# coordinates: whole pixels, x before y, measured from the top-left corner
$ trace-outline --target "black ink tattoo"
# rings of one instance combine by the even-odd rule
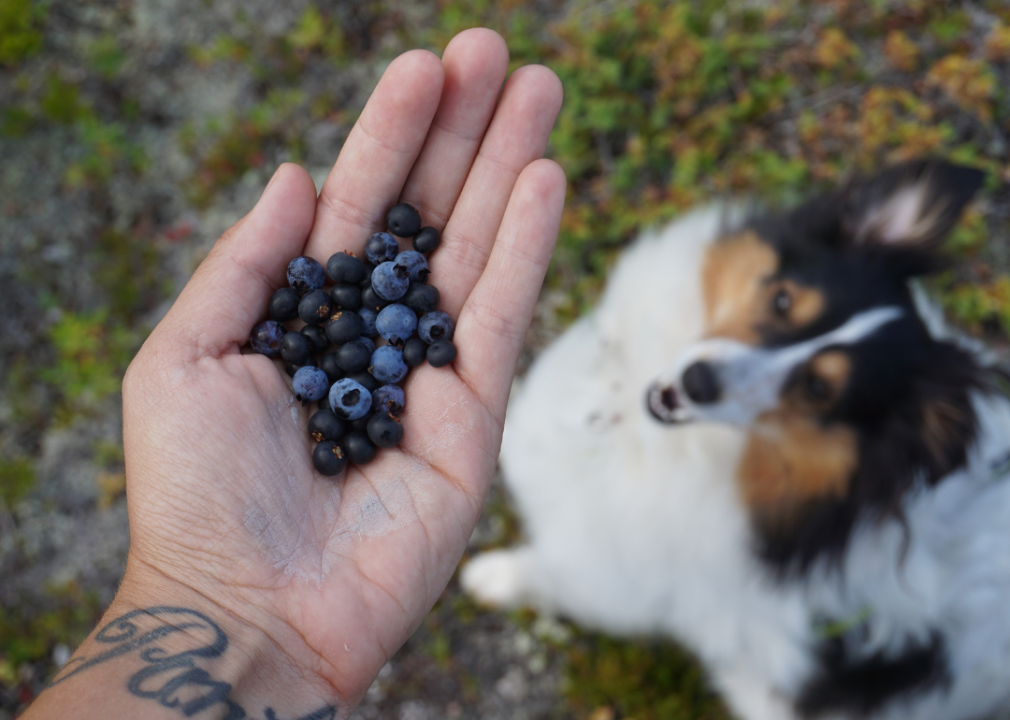
[[[191,609],[160,606],[130,612],[102,627],[93,639],[97,642],[109,645],[110,649],[95,656],[74,658],[63,667],[51,684],[56,685],[95,666],[120,656],[139,650],[140,658],[148,665],[131,676],[127,684],[128,691],[138,697],[154,700],[189,717],[220,705],[225,711],[224,720],[239,720],[249,717],[243,707],[231,699],[232,685],[212,678],[208,672],[197,665],[197,659],[220,657],[228,647],[228,638],[217,624],[201,613]],[[334,705],[324,706],[295,720],[334,720],[337,710]],[[171,652],[158,643],[174,635],[173,644],[181,644],[189,649]],[[264,711],[265,720],[280,720],[273,708],[267,706]]]

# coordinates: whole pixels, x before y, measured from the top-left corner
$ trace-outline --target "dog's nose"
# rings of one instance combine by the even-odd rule
[[[699,361],[692,364],[682,373],[682,384],[685,392],[692,401],[699,404],[708,404],[716,402],[721,394],[721,387],[717,376],[713,368],[709,363]]]

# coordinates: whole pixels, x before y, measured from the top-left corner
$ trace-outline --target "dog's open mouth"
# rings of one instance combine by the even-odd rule
[[[678,392],[674,386],[656,382],[647,391],[646,403],[651,415],[664,424],[673,424],[685,422],[690,419],[687,413],[687,408],[679,401]]]

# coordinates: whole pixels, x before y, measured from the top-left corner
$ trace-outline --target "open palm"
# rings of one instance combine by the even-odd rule
[[[510,381],[558,229],[566,182],[557,164],[540,159],[561,101],[561,85],[551,71],[534,65],[514,72],[501,91],[509,60],[503,40],[489,30],[470,30],[456,37],[440,59],[422,50],[404,54],[390,65],[349,137],[318,199],[309,176],[295,165],[281,166],[254,210],[223,236],[131,365],[124,386],[124,422],[132,544],[130,564],[186,585],[272,636],[294,660],[349,703],[357,699],[386,660],[420,622],[448,581],[478,516],[496,460]],[[273,290],[283,285],[287,260],[303,253],[322,261],[344,248],[360,255],[366,236],[383,226],[384,212],[399,199],[417,206],[425,223],[443,230],[443,244],[431,257],[432,281],[442,293],[441,307],[456,319],[457,360],[447,368],[418,367],[408,376],[404,442],[367,465],[330,479],[312,468],[306,409],[294,401],[287,378],[274,360],[240,352]]]

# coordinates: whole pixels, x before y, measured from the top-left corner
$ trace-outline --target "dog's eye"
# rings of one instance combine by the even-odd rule
[[[772,300],[772,307],[775,314],[781,318],[787,318],[792,306],[792,296],[784,289],[780,288],[774,293]]]
[[[820,377],[812,373],[806,376],[806,389],[809,396],[816,401],[824,401],[830,399],[831,395],[831,388],[830,384]]]

